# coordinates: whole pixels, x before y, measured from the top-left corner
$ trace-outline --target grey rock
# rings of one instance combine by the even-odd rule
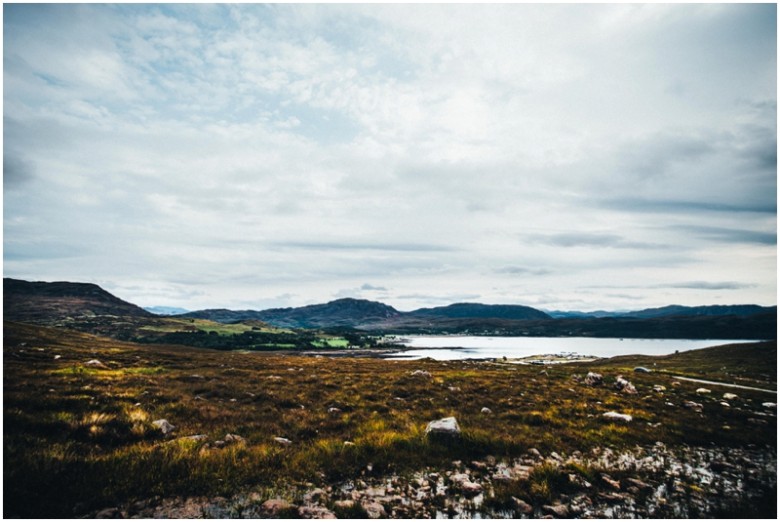
[[[274,437],[273,440],[278,443],[284,446],[288,446],[292,444],[292,441],[288,439],[281,437]]]
[[[631,415],[618,413],[613,411],[602,413],[602,417],[608,420],[613,421],[631,422],[633,419]]]
[[[521,499],[515,497],[511,497],[513,502],[515,510],[522,514],[527,515],[532,514],[534,510],[532,506]]]
[[[492,410],[490,408],[484,407],[481,409],[481,413],[484,414],[492,414]]]
[[[651,371],[651,370],[645,367],[639,366],[637,367],[635,367],[633,371],[639,373],[650,373]]]
[[[152,422],[155,427],[159,428],[161,432],[165,435],[173,432],[177,428],[171,424],[165,419],[159,419]]]
[[[558,518],[567,518],[570,516],[570,512],[568,506],[564,504],[558,504],[556,505],[544,505],[542,508],[543,512],[554,516]]]
[[[321,506],[302,506],[298,509],[298,513],[301,518],[310,519],[335,519],[337,518],[335,514],[326,508]]]
[[[455,417],[449,417],[432,421],[428,423],[425,432],[426,435],[444,436],[456,437],[460,436],[461,430]]]
[[[235,434],[227,434],[224,438],[225,443],[241,443],[246,441],[247,440],[243,437]]]
[[[119,509],[114,507],[112,508],[107,508],[100,511],[95,515],[95,519],[112,519],[123,518],[123,517]]]
[[[615,383],[614,388],[623,393],[630,394],[636,394],[637,390],[631,382],[623,378],[622,376],[618,376]]]
[[[590,372],[585,377],[584,383],[591,386],[600,385],[603,383],[603,377],[600,373]]]
[[[366,512],[368,518],[373,519],[383,518],[387,516],[384,506],[378,502],[374,501],[371,501],[360,504]]]
[[[699,411],[700,413],[703,409],[703,405],[701,403],[697,403],[693,401],[684,401],[682,405],[686,408],[692,409],[695,411]]]

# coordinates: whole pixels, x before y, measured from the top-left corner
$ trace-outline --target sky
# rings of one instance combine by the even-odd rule
[[[345,297],[379,300],[402,310],[464,302],[528,305],[547,310],[632,310],[671,304],[777,303],[777,8],[775,4],[447,5],[3,4],[3,276],[31,280],[92,282],[139,306],[251,309],[307,305]]]

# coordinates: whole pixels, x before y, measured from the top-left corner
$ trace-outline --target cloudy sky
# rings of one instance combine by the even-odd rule
[[[670,304],[776,303],[777,295],[777,46],[775,5],[545,5],[457,6],[301,5],[3,5],[4,22],[3,275],[31,280],[96,282],[124,299],[146,306],[261,308],[310,304],[347,296],[381,300],[402,310],[461,301],[524,304],[546,309],[633,309]]]

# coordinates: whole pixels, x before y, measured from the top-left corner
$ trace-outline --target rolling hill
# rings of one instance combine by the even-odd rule
[[[108,316],[125,316],[141,318],[153,317],[153,314],[133,304],[122,300],[106,291],[97,285],[88,283],[56,282],[31,282],[9,278],[3,278],[3,293],[4,319],[28,323],[51,324],[73,317]]]
[[[777,308],[752,305],[685,307],[675,305],[661,308],[619,313],[608,316],[576,316],[554,317],[537,309],[520,305],[493,305],[477,303],[462,303],[403,312],[383,303],[361,299],[345,298],[325,303],[292,308],[235,311],[224,309],[200,310],[170,317],[181,320],[205,319],[222,323],[259,321],[278,328],[321,329],[335,328],[360,330],[374,334],[393,333],[462,334],[555,337],[559,336],[718,339],[775,339],[777,330]],[[7,278],[4,282],[4,316],[6,320],[43,324],[71,324],[76,320],[81,330],[95,332],[114,332],[113,337],[124,338],[116,332],[122,329],[129,331],[162,327],[155,323],[160,317],[116,297],[94,284],[58,282],[54,283],[36,283]]]

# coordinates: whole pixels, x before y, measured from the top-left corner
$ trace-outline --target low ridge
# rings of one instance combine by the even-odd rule
[[[4,277],[3,284],[4,319],[21,322],[49,324],[72,317],[109,315],[116,316],[153,317],[153,314],[133,304],[122,300],[94,284],[88,283],[56,282],[32,282]]]

